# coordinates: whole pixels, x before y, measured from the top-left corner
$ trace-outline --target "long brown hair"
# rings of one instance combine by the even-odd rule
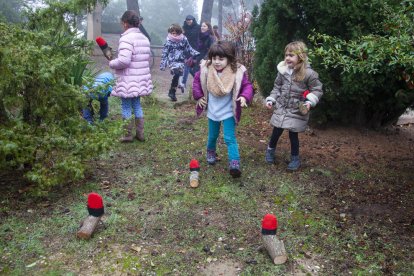
[[[208,28],[207,33],[208,31],[209,35],[213,35],[213,30],[212,26],[209,22],[203,21],[202,23],[201,21],[200,27],[203,23],[206,24]]]
[[[296,73],[295,76],[295,81],[302,81],[305,77],[306,72],[306,68],[308,63],[307,48],[305,44],[301,41],[294,41],[285,46],[285,54],[289,52],[290,52],[298,56],[298,63],[295,67],[294,69]]]
[[[228,59],[228,63],[231,67],[231,68],[235,73],[237,71],[237,67],[236,50],[234,45],[229,42],[225,41],[218,41],[213,44],[210,48],[208,54],[208,59],[207,66],[210,66],[212,62],[213,57],[218,56],[222,58],[224,57]]]

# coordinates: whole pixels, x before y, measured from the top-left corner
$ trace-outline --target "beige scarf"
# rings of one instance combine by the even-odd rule
[[[230,64],[223,69],[223,70],[220,76],[218,76],[218,74],[216,70],[213,66],[209,66],[208,68],[207,83],[207,88],[209,92],[218,97],[227,95],[231,92],[235,83],[235,78],[236,74],[232,71]]]

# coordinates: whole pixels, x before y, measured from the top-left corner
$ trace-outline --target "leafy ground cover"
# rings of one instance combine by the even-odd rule
[[[287,134],[282,135],[277,154],[278,162],[274,165],[265,164],[263,154],[271,130],[268,121],[270,113],[257,103],[245,110],[238,132],[243,168],[242,178],[233,180],[227,171],[226,146],[221,138],[218,149],[221,160],[214,166],[208,166],[204,158],[207,134],[206,119],[196,119],[194,115],[194,103],[188,102],[173,105],[146,97],[143,104],[146,115],[146,143],[120,144],[110,152],[91,162],[90,173],[85,181],[56,189],[48,198],[35,199],[25,198],[25,182],[19,178],[19,172],[2,173],[0,185],[0,273],[16,275],[200,275],[248,275],[313,274],[329,275],[348,274],[391,274],[410,275],[414,270],[413,243],[414,229],[413,156],[413,127],[393,129],[383,132],[360,131],[341,128],[312,129],[300,136],[303,168],[295,174],[285,171],[289,150]],[[262,247],[260,231],[261,218],[267,213],[274,213],[279,219],[278,235],[285,243],[290,258],[286,264],[275,267]],[[80,222],[87,216],[86,195],[94,190],[104,197],[105,215],[90,241],[77,240],[76,235]],[[188,164],[192,157],[201,162],[200,185],[197,189],[190,188]],[[111,99],[112,119],[119,119],[118,101]]]

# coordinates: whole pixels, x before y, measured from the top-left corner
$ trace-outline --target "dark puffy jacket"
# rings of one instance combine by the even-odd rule
[[[194,17],[192,17],[193,22],[191,23],[193,24],[189,25],[184,21],[183,27],[184,33],[184,34],[187,38],[190,44],[193,49],[197,49],[197,45],[199,37],[200,31],[200,25],[199,25]]]

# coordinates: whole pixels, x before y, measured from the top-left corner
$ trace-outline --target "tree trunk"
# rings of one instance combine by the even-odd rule
[[[223,29],[223,0],[218,0],[218,29],[220,36],[224,33],[222,31]]]
[[[102,14],[103,8],[99,1],[97,3],[95,7],[95,9],[91,12],[93,13],[88,13],[87,18],[87,39],[90,40],[95,40],[96,38],[97,37],[102,35],[101,28]]]
[[[137,12],[138,14],[139,15],[140,15],[139,6],[138,0],[127,0],[127,10],[133,10]]]
[[[211,22],[212,12],[213,8],[214,0],[204,0],[203,3],[201,18],[201,21],[199,22]]]

